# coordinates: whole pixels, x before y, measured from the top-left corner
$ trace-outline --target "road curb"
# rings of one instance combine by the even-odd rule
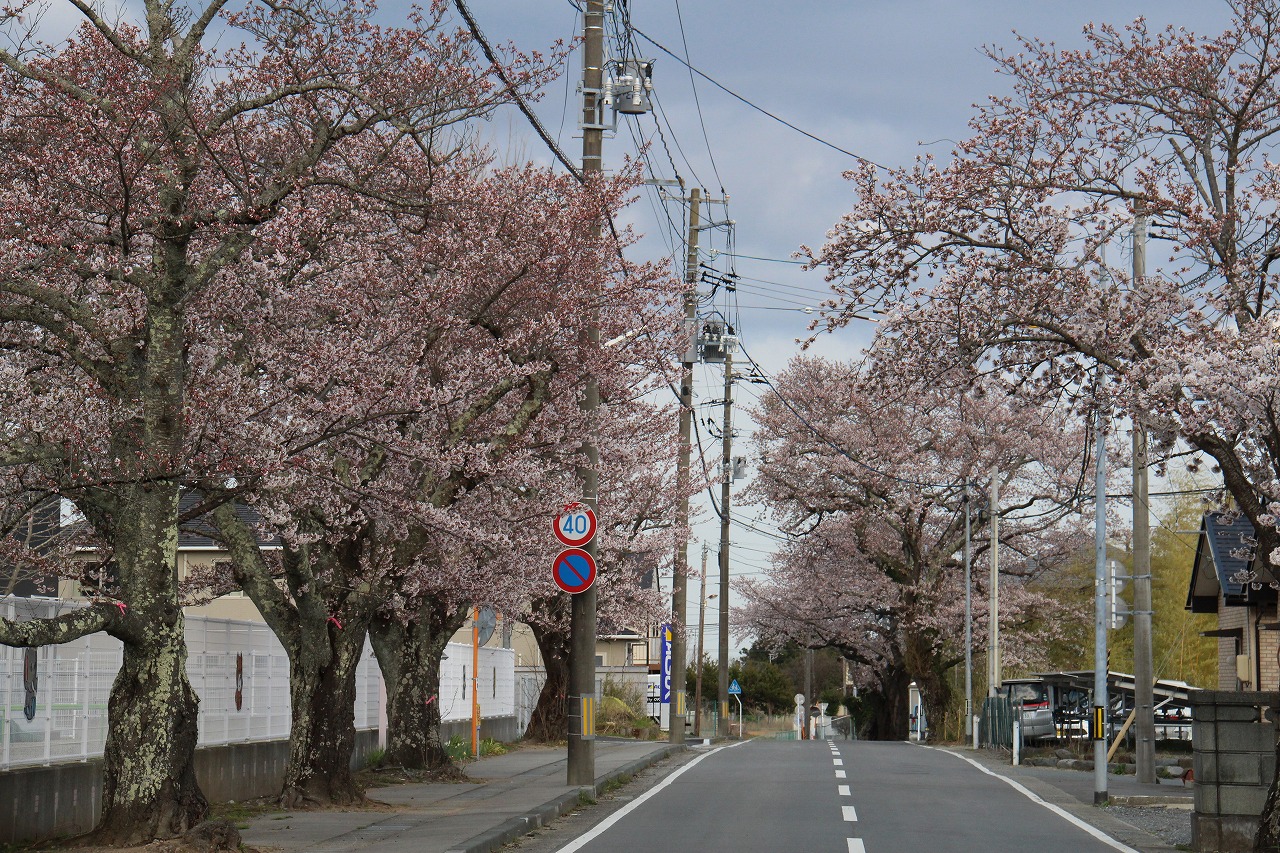
[[[613,770],[598,778],[593,786],[583,786],[576,791],[566,792],[515,818],[511,818],[496,826],[469,839],[459,846],[451,849],[445,853],[493,853],[509,843],[541,827],[548,825],[557,818],[578,807],[583,792],[597,797],[609,783],[626,776],[631,776],[677,753],[688,749],[683,745],[670,745]]]
[[[1109,803],[1120,806],[1143,807],[1168,807],[1186,809],[1194,809],[1194,799],[1187,796],[1122,795],[1109,797]]]

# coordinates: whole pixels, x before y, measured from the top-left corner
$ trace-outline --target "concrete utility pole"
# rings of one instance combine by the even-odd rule
[[[965,515],[964,525],[963,563],[965,591],[965,726],[966,744],[971,740],[973,724],[972,643],[971,520],[969,488],[968,477],[963,480],[964,495],[962,501]]]
[[[1148,445],[1145,425],[1135,418],[1133,425],[1132,489],[1133,493],[1133,557],[1132,578],[1134,585],[1134,641],[1136,774],[1139,782],[1156,783],[1154,747],[1155,740],[1153,687],[1155,678],[1153,665],[1152,628],[1153,611],[1148,492]],[[1132,274],[1135,287],[1145,278],[1146,254],[1146,218],[1142,210],[1136,210],[1133,228],[1133,251]]]
[[[1108,797],[1107,724],[1107,641],[1108,619],[1106,527],[1106,454],[1103,410],[1099,401],[1096,422],[1095,522],[1095,642],[1093,718],[1091,722],[1092,736],[1094,743],[1094,805],[1106,804]]]
[[[730,490],[732,475],[732,396],[733,386],[732,349],[727,340],[728,329],[726,325],[724,373],[722,456],[723,479],[721,495],[721,518],[719,564],[720,573],[718,643],[719,684],[718,697],[718,721],[727,721],[729,717],[729,562],[730,512]]]
[[[595,686],[595,658],[597,589],[594,585],[585,591],[571,597],[571,633],[569,663],[569,725],[567,749],[567,784],[571,786],[595,785],[594,738]],[[604,0],[587,0],[583,18],[584,44],[582,172],[587,183],[599,178],[602,168],[603,112],[602,96],[604,51]],[[577,470],[584,490],[582,502],[594,511],[597,504],[599,455],[593,439],[589,437],[582,446],[588,463]],[[599,406],[598,378],[588,373],[582,406],[585,412],[594,412]],[[597,321],[593,316],[586,331],[588,345],[599,346],[600,332]],[[598,553],[594,538],[583,547],[594,561]]]
[[[702,558],[701,562],[702,570],[699,615],[699,629],[695,667],[695,690],[694,733],[695,737],[701,737],[701,722],[704,643],[705,618],[707,594],[707,569],[708,547],[704,541],[702,549]]]
[[[998,467],[992,466],[990,470],[989,496],[990,542],[989,619],[988,644],[988,697],[995,697],[999,688],[1002,684],[1002,665],[1000,656],[998,580],[999,506],[1000,473]]]
[[[684,294],[685,327],[688,334],[685,351],[682,355],[679,424],[680,446],[677,464],[677,487],[681,496],[679,502],[679,517],[687,524],[689,517],[688,485],[690,480],[693,363],[697,356],[697,313],[698,250],[701,191],[696,186],[689,194],[689,223],[685,275],[686,290]],[[687,658],[685,629],[687,602],[688,549],[687,540],[678,541],[675,555],[672,600],[671,684],[670,688],[669,741],[674,744],[684,743],[683,717],[685,708],[686,687],[682,676]],[[675,724],[678,716],[682,723]]]

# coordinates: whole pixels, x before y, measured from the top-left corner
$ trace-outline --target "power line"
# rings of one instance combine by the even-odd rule
[[[784,259],[752,255],[735,252],[724,252],[725,255],[736,258],[743,258],[767,262],[794,265],[804,265],[809,262],[792,259]]]
[[[697,113],[708,155],[713,169],[713,173],[720,185],[721,194],[724,195],[724,185],[719,173],[710,142],[699,98],[692,65],[688,61],[690,57],[685,29],[679,0],[675,0],[675,6],[682,43],[686,57],[684,63],[689,71],[689,75]]]
[[[799,307],[779,306],[768,306],[745,304],[736,306],[742,310],[755,311],[776,311],[802,313],[808,316],[812,315],[813,309],[808,306]]]
[[[665,123],[678,152],[679,152],[695,182],[699,185],[704,184],[693,166],[691,161],[684,151],[661,102],[655,90],[651,95],[651,101],[655,108],[654,113],[655,120],[660,120]]]
[[[830,298],[834,295],[830,288],[816,288],[763,279],[743,274],[736,274],[739,281],[746,281],[769,285],[773,287],[796,291],[804,294],[818,296],[824,298]]]
[[[472,15],[464,0],[454,0],[455,5],[466,22],[470,31],[491,64],[495,76],[504,84],[512,99],[551,152],[580,184],[586,185],[585,175],[567,156],[551,136],[503,69],[497,56]],[[608,224],[620,264],[620,270],[625,279],[628,267],[619,233],[612,212],[604,208],[603,215]],[[581,14],[582,9],[571,2]]]
[[[696,74],[720,89],[753,109],[797,132],[827,147],[866,163],[888,171],[886,167],[868,158],[853,152],[802,129],[777,115],[754,103],[693,66],[688,62],[641,30],[633,27],[633,32],[641,37],[688,68],[692,74]],[[572,5],[574,0],[568,0]]]
[[[497,56],[472,15],[464,0],[454,0],[455,4],[467,25],[473,37],[480,46],[485,56],[491,64],[494,74],[507,88],[517,106],[533,127],[535,131],[554,155],[580,183],[585,183],[584,175],[562,150],[548,132],[504,70]],[[583,10],[575,5],[580,14]]]

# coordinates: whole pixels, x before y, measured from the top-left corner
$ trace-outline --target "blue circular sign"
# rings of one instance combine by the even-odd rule
[[[596,578],[597,568],[595,561],[589,553],[580,548],[569,548],[559,554],[555,559],[553,565],[553,579],[559,588],[570,594],[579,594],[590,588]]]

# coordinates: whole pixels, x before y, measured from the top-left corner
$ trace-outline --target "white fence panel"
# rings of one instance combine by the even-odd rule
[[[36,648],[34,715],[28,720],[26,712],[28,678],[24,676],[25,649],[0,647],[0,770],[19,766],[42,765],[102,756],[107,730],[107,704],[112,684],[122,662],[122,643],[104,633],[96,633],[70,643]],[[288,738],[290,728],[289,663],[281,644],[264,623],[187,616],[185,623],[189,680],[200,699],[199,742],[201,746]],[[357,673],[356,729],[377,728],[381,674],[367,641]],[[84,606],[80,603],[53,599],[0,597],[0,613],[11,619],[42,618]]]
[[[515,686],[514,669],[515,653],[513,649],[484,647],[479,650],[478,692],[482,717],[514,716],[515,712]],[[476,674],[472,672],[473,648],[467,643],[449,643],[446,647],[445,658],[442,662],[439,695],[442,720],[450,721],[470,719],[472,712],[472,680]]]
[[[107,729],[107,703],[111,687],[122,661],[122,643],[104,633],[96,633],[70,643],[36,648],[35,714],[29,721],[26,716],[25,649],[0,647],[0,769],[81,760],[102,755]],[[199,742],[201,746],[288,738],[290,727],[289,664],[281,643],[264,623],[187,616],[185,622],[189,678],[200,699]],[[478,675],[482,717],[516,715],[515,651],[503,648],[481,648]],[[445,721],[471,718],[471,645],[451,642],[442,665],[439,701]],[[374,729],[379,723],[381,674],[371,647],[367,641],[356,673],[355,728]],[[79,607],[83,603],[53,599],[0,597],[0,613],[11,619],[41,618]]]

